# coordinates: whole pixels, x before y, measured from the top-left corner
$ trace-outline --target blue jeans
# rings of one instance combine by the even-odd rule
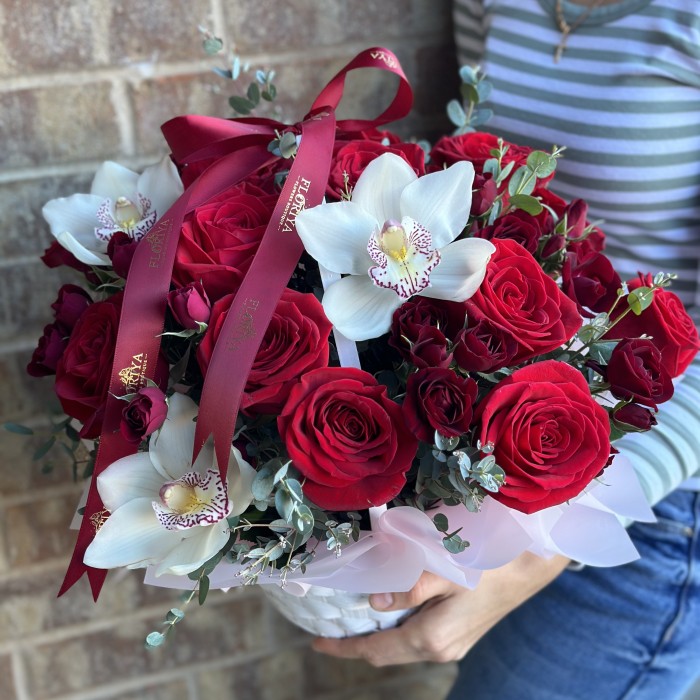
[[[518,608],[488,633],[460,663],[460,675],[447,700],[679,700],[700,674],[700,493],[677,490],[655,507],[659,523],[633,525],[629,530],[642,558],[626,566],[611,568],[586,567],[580,572],[567,571],[541,592]]]

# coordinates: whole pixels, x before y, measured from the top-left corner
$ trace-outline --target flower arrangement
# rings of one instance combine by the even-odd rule
[[[54,389],[68,418],[58,426],[74,445],[80,437],[97,441],[77,550],[63,590],[88,570],[96,596],[106,568],[148,568],[148,581],[192,589],[202,603],[210,586],[268,582],[369,591],[408,589],[426,568],[466,585],[476,585],[479,570],[503,563],[528,548],[546,555],[559,551],[596,563],[619,563],[635,556],[616,515],[644,518],[648,513],[630,471],[616,457],[612,442],[625,433],[652,429],[657,405],[673,396],[673,384],[700,347],[697,332],[662,273],[622,282],[603,252],[604,233],[588,220],[585,201],[565,202],[548,189],[562,149],[535,151],[462,126],[457,135],[443,137],[427,151],[377,128],[406,109],[406,81],[382,119],[333,125],[332,111],[347,70],[376,66],[402,75],[395,56],[381,48],[361,54],[328,85],[302,126],[271,125],[262,120],[177,119],[164,127],[174,154],[139,175],[111,162],[100,166],[89,193],[51,201],[43,210],[56,240],[42,258],[48,266],[69,265],[82,274],[82,285],[63,285],[27,371],[34,376],[55,376]],[[482,95],[486,86],[478,72],[464,69],[465,95]],[[571,534],[573,522],[601,524],[594,539]],[[182,617],[179,610],[168,616],[168,629]],[[149,645],[161,644],[164,633],[153,633]],[[270,98],[271,75],[262,76]]]

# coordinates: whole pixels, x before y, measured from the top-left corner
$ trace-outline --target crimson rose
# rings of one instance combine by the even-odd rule
[[[307,372],[293,388],[277,422],[279,430],[293,464],[305,476],[304,493],[318,506],[332,511],[361,509],[384,504],[399,494],[405,482],[405,476],[417,451],[417,440],[405,425],[401,407],[388,397],[386,391],[369,373],[353,368],[325,368]]]
[[[465,302],[470,318],[483,319],[508,331],[518,344],[518,350],[512,360],[514,364],[554,350],[573,337],[580,327],[582,322],[575,303],[563,294],[554,280],[547,276],[534,258],[520,245],[514,241],[493,239],[496,250],[489,262],[484,280],[475,294]]]
[[[608,414],[591,396],[587,383],[580,372],[563,362],[549,360],[522,367],[500,382],[479,404],[476,414],[481,444],[492,443],[497,464],[506,471],[506,483],[492,497],[509,507],[528,514],[565,502],[580,493],[604,468],[610,455]]]
[[[605,371],[605,376],[610,385],[610,392],[618,399],[628,399],[652,408],[670,399],[674,392],[674,388],[671,377],[663,365],[661,354],[651,340],[633,338],[623,340],[615,346]]]
[[[490,151],[498,148],[498,138],[491,134],[483,132],[473,132],[456,136],[446,136],[439,139],[430,151],[431,170],[439,170],[460,161],[471,161],[477,173],[482,172],[485,161],[494,157]],[[504,167],[511,162],[515,162],[514,169],[526,164],[528,155],[532,152],[531,148],[505,142],[508,148],[501,163]]]
[[[630,312],[617,322],[606,336],[612,338],[632,338],[647,334],[661,353],[663,365],[672,377],[677,377],[684,372],[700,348],[697,328],[676,294],[667,289],[657,289],[654,293],[652,304],[638,316]],[[643,286],[652,286],[652,275],[640,275],[637,279],[630,281],[628,285],[630,291]]]
[[[425,153],[419,145],[410,143],[385,144],[381,141],[371,140],[356,140],[340,144],[335,151],[326,191],[328,196],[339,199],[354,187],[360,175],[368,164],[379,156],[385,153],[392,153],[404,159],[412,168],[419,177],[425,174]]]
[[[183,224],[173,271],[173,281],[178,286],[184,286],[190,282],[200,281],[212,302],[237,290],[255,255],[272,213],[277,197],[245,182],[228,189],[194,210]]]
[[[167,298],[168,305],[176,322],[186,329],[198,330],[200,324],[209,322],[211,310],[211,305],[201,282],[191,282],[183,287],[170,291]]]
[[[566,254],[562,272],[562,289],[577,305],[580,313],[584,316],[591,318],[595,315],[586,309],[590,309],[596,313],[606,312],[611,309],[617,297],[617,292],[622,285],[619,275],[615,272],[609,259],[603,254],[593,252],[583,256],[570,252]]]
[[[123,295],[121,291],[104,301],[93,303],[82,313],[74,328],[67,346],[57,366],[55,390],[65,413],[83,423],[80,435],[84,438],[96,438],[100,435],[109,385]],[[155,378],[157,385],[166,386],[168,373],[167,363],[162,356],[157,359]]]
[[[266,330],[252,366],[241,401],[241,408],[247,415],[278,414],[287,398],[292,387],[302,375],[310,370],[328,366],[329,348],[328,340],[332,325],[327,319],[320,303],[313,294],[304,294],[286,288]],[[197,351],[197,357],[202,373],[205,375],[222,327],[235,295],[227,295],[215,303],[212,308],[207,331]]]
[[[473,405],[476,400],[478,388],[476,382],[470,378],[462,378],[451,369],[437,368],[424,368],[408,377],[405,400],[402,406],[407,425],[419,439],[430,444],[433,443],[435,431],[446,437],[457,437],[468,431],[473,415]]]
[[[138,444],[146,437],[162,426],[167,416],[168,406],[164,394],[158,387],[141,387],[128,405],[124,407],[120,424],[120,431],[125,440],[131,443]]]

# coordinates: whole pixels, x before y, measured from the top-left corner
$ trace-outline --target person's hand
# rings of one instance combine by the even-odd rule
[[[370,603],[375,609],[388,611],[423,606],[399,627],[365,636],[342,639],[316,638],[312,646],[316,651],[343,658],[360,658],[375,666],[412,663],[421,661],[446,662],[460,660],[484,634],[508,613],[550,582],[564,569],[569,560],[560,556],[546,560],[527,552],[505,566],[484,572],[476,590],[466,589],[425,571],[415,586],[406,593],[378,594],[370,596]]]

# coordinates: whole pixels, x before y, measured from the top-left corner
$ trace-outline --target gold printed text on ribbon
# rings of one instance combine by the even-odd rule
[[[150,247],[151,253],[149,264],[149,268],[160,268],[162,260],[166,246],[166,240],[170,232],[172,225],[170,219],[164,219],[156,224],[144,238],[145,243]]]
[[[280,221],[280,229],[285,232],[290,232],[294,230],[296,217],[306,206],[306,200],[311,184],[311,180],[301,177],[299,177],[293,186],[288,199],[285,205]]]
[[[147,381],[146,375],[148,358],[147,353],[139,353],[132,356],[131,364],[119,371],[119,377],[123,385],[127,392],[137,392],[141,387],[146,385]]]
[[[394,57],[383,51],[375,51],[370,53],[371,57],[382,61],[392,68],[395,68],[399,65],[397,60]]]
[[[254,315],[258,308],[260,302],[256,299],[246,298],[241,309],[235,330],[235,335],[227,342],[226,347],[229,352],[235,352],[245,340],[256,336],[256,331],[254,319]]]

